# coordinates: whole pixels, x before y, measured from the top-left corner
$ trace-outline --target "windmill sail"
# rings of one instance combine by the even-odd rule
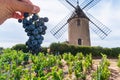
[[[108,35],[111,31],[109,28],[104,25],[94,17],[90,14],[88,13],[86,13],[90,20],[89,19],[90,23],[90,28],[102,39],[103,39],[108,36]]]
[[[60,22],[50,31],[57,39],[60,38],[67,29],[67,27],[64,27],[67,25],[68,21],[68,20],[71,16],[71,15],[75,13],[70,13]]]
[[[82,9],[86,11],[87,11],[94,6],[99,2],[102,0],[86,0],[80,5],[81,9]]]
[[[59,0],[62,4],[68,8],[69,10],[74,11],[75,9],[68,3],[66,2],[69,1],[75,8],[77,5],[77,1],[75,0]]]

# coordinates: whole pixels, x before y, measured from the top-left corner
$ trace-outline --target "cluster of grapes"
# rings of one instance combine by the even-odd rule
[[[24,13],[24,18],[23,19],[19,19],[18,22],[23,24],[23,29],[24,27],[26,34],[27,32],[27,36],[29,36],[29,38],[27,42],[26,43],[28,49],[31,53],[35,54],[39,53],[41,49],[41,45],[43,40],[44,39],[42,35],[43,35],[47,32],[45,32],[47,28],[45,25],[45,22],[48,22],[48,18],[46,17],[42,18],[38,18],[40,17],[36,14],[32,14],[30,17],[29,13]]]

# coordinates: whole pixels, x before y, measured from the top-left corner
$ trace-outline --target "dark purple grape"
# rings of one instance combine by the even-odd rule
[[[35,30],[33,31],[32,32],[33,35],[37,35],[39,33],[37,29],[33,29]]]
[[[18,22],[21,23],[22,23],[23,20],[22,19],[18,19]]]
[[[35,25],[33,24],[32,24],[29,26],[29,30],[34,30],[35,29]]]
[[[34,37],[38,40],[41,39],[42,36],[40,35],[38,35]]]
[[[41,22],[44,22],[44,18],[39,18],[40,23]]]
[[[32,17],[32,21],[33,20],[35,21],[39,19],[39,16],[36,14],[35,13]]]
[[[24,20],[23,18],[23,24],[27,25],[28,23],[29,25],[29,21],[25,18]]]
[[[26,26],[25,31],[25,32],[30,33],[31,33],[31,29],[30,31],[29,26]]]
[[[23,27],[24,28],[28,27],[24,24]]]
[[[34,36],[30,36],[29,38],[30,40],[34,40],[36,38]]]
[[[30,41],[32,42],[32,45],[37,45],[38,41],[37,43],[37,40]]]
[[[29,23],[33,24],[32,23],[34,22],[31,17],[29,20]]]
[[[39,39],[38,41],[39,45],[40,43],[41,45],[43,40]]]
[[[29,32],[29,30],[27,29],[25,29],[25,32]]]
[[[48,22],[50,20],[46,17],[44,17],[44,22]]]
[[[37,21],[36,23],[35,21],[35,24],[36,28],[40,26],[44,25],[44,22]]]
[[[40,45],[41,44],[38,44],[34,46],[36,49],[39,49]]]
[[[32,36],[32,33],[27,33],[27,36]]]
[[[24,18],[25,18],[29,17],[29,13],[25,12],[27,13],[24,13]]]
[[[46,26],[42,26],[42,28],[44,31],[48,29],[47,28]]]
[[[40,34],[45,35],[47,33],[44,31]]]
[[[37,32],[41,33],[43,31],[42,28],[43,27],[40,27],[36,29],[39,31]]]
[[[44,22],[42,21],[38,21],[37,23],[38,27],[41,26],[45,25],[44,24]]]

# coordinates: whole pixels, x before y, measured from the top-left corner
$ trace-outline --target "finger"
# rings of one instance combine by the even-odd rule
[[[22,1],[17,1],[15,4],[15,9],[21,12],[26,12],[33,13],[37,13],[41,10],[40,9],[38,6],[32,5],[31,6],[30,2],[28,3],[26,3],[30,0],[24,0]],[[26,1],[27,1],[27,2],[23,2]]]
[[[14,12],[12,18],[21,19],[23,19],[23,15],[16,12]]]

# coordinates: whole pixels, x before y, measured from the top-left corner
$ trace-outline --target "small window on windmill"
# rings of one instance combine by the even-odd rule
[[[82,39],[78,39],[78,45],[82,45]]]

